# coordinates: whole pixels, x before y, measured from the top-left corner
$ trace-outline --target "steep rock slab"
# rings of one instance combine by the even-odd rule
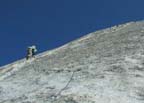
[[[0,68],[0,103],[144,103],[144,22],[142,21],[140,22],[133,22],[98,31],[85,36],[79,39],[69,43],[57,49],[51,51],[47,51],[39,55],[32,59],[27,61],[24,59]]]

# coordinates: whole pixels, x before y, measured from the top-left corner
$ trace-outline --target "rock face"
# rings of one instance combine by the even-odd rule
[[[138,22],[132,22],[125,24],[102,30],[92,33],[72,42],[69,43],[57,49],[45,52],[36,56],[36,57],[32,59],[27,61],[24,59],[0,68],[0,103],[144,103],[144,21]]]

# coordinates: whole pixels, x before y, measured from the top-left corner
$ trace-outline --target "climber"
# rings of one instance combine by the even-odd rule
[[[27,48],[27,53],[26,58],[27,60],[33,57],[34,57],[34,56],[37,51],[36,46],[34,45]]]

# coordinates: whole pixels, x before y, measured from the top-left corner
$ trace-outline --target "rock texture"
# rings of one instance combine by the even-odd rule
[[[24,59],[0,68],[0,103],[144,103],[144,20],[139,22],[133,22],[98,31],[85,36],[79,39],[69,43],[61,47],[54,50],[48,51],[38,55],[34,58],[27,61]]]

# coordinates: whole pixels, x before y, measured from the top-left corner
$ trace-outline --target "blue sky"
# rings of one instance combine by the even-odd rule
[[[144,20],[144,0],[0,0],[0,66],[10,63],[14,61],[25,57],[26,51],[27,46],[35,44],[38,48],[39,53],[48,50],[58,47],[62,45],[78,38],[91,32],[101,29],[109,27],[115,25],[131,21]]]

